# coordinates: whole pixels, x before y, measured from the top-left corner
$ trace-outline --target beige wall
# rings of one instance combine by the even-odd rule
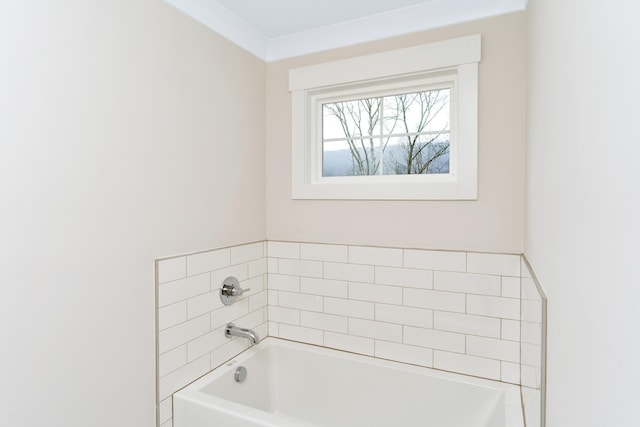
[[[640,263],[638,259],[640,236],[640,180],[638,132],[638,100],[640,96],[640,58],[638,54],[640,4],[636,2],[609,2],[606,7],[598,0],[538,0],[529,2],[529,51],[526,240],[525,253],[548,297],[547,378],[547,427],[577,426],[586,427],[614,426],[625,427],[639,426],[638,413],[640,366],[640,343],[638,339],[640,288]]]
[[[49,426],[87,427],[92,426],[150,427],[155,424],[154,261],[157,257],[264,239],[264,63],[158,0],[64,0],[53,2],[0,2],[0,313],[0,425],[16,427]]]
[[[267,237],[271,240],[283,240],[440,249],[470,250],[521,253],[523,244],[525,97],[526,37],[526,15],[522,12],[444,28],[267,64],[266,135],[267,205]],[[479,87],[479,158],[478,201],[325,201],[291,200],[291,111],[287,72],[292,68],[467,35],[481,33],[483,37]]]

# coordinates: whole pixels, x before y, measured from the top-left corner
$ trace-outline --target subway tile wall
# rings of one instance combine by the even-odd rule
[[[545,356],[546,298],[535,278],[524,256],[521,262],[521,383],[521,389],[524,413],[527,426],[544,427],[545,413]]]
[[[513,255],[423,250],[269,241],[267,249],[268,259],[268,307],[269,335],[403,362],[518,384],[521,378],[521,359],[520,256]]]
[[[158,383],[159,426],[172,426],[171,394],[240,353],[249,346],[245,340],[229,340],[224,337],[223,326],[230,321],[256,330],[261,337],[274,336],[397,361],[523,385],[523,402],[528,426],[540,426],[543,383],[542,338],[543,300],[526,262],[518,255],[441,251],[273,241],[240,245],[157,261]],[[237,276],[243,288],[253,289],[233,305],[223,307],[218,294],[222,281],[229,275]]]
[[[248,346],[247,340],[229,340],[224,335],[224,324],[234,322],[245,327],[252,328],[262,337],[267,336],[267,296],[266,283],[267,263],[265,242],[258,242],[156,261],[157,301],[157,324],[158,424],[162,427],[170,427],[172,423],[172,394],[176,391],[245,350]],[[236,276],[241,282],[243,287],[252,289],[233,305],[224,307],[219,297],[219,289],[226,276]]]

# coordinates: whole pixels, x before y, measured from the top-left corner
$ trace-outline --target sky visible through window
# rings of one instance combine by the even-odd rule
[[[451,105],[449,88],[352,100],[323,104],[322,112],[323,176],[399,175],[410,174],[433,174],[449,172],[450,127]]]

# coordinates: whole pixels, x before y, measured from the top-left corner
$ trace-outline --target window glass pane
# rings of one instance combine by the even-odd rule
[[[368,98],[364,99],[324,104],[323,107],[323,139],[344,138],[366,136],[380,133],[379,129],[380,109],[380,98]]]
[[[323,142],[323,177],[338,176],[374,175],[379,174],[380,160],[380,138],[361,138],[338,141]]]
[[[413,174],[426,174],[449,173],[449,139],[450,135],[447,131],[443,133],[427,135],[417,135],[391,138],[384,151],[383,174],[388,175]]]
[[[337,116],[331,113],[331,111],[327,105],[323,105],[323,120],[322,124],[323,134],[323,139],[330,139],[345,138],[346,136],[341,122]]]
[[[450,89],[437,89],[428,91],[396,95],[384,97],[384,123],[385,133],[389,134],[412,133],[439,131],[448,131],[450,124]]]
[[[323,161],[322,172],[324,177],[335,176],[430,174],[449,172],[449,147],[450,89],[439,89],[386,96],[382,98],[368,98],[323,104],[323,121],[322,125]],[[384,110],[384,117],[380,117],[380,112]]]

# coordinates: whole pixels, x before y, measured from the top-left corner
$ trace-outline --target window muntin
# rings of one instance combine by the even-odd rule
[[[322,177],[341,176],[429,174],[448,173],[451,136],[451,86],[414,92],[404,92],[381,96],[322,103]]]

